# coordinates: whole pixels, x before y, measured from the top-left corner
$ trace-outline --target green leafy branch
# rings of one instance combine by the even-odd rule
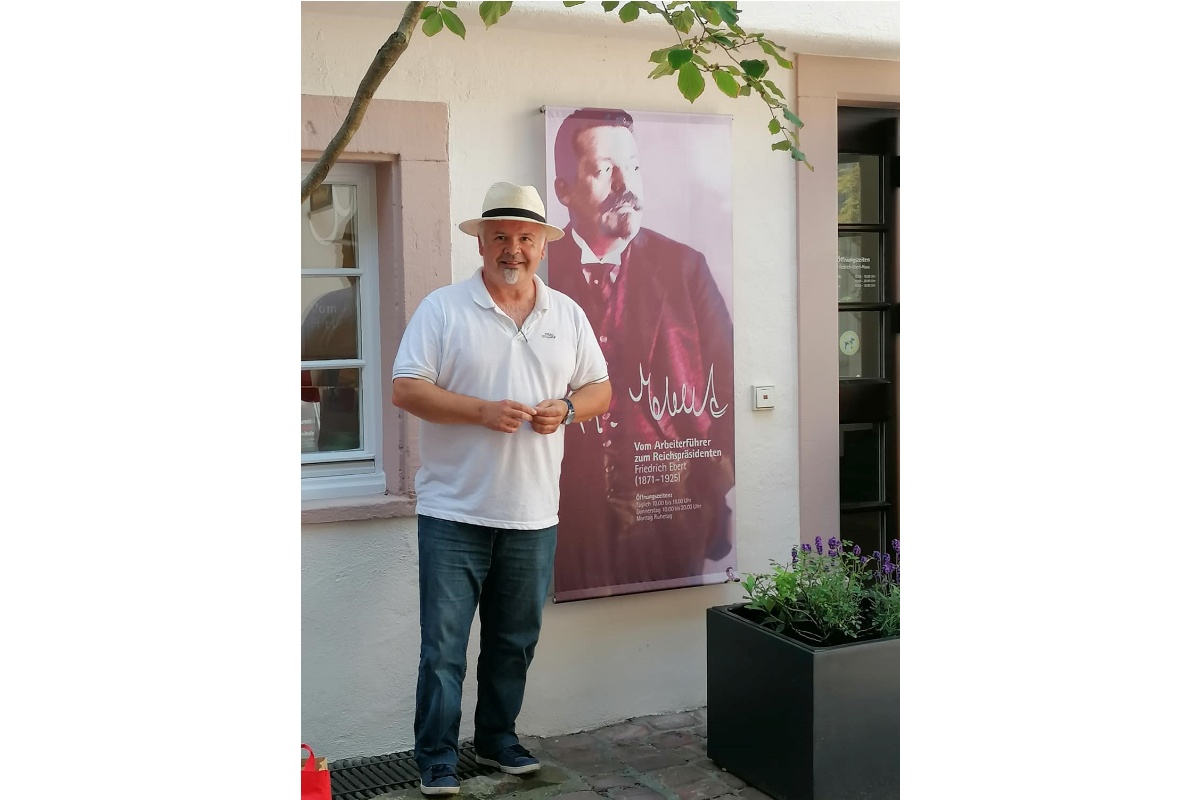
[[[813,169],[799,146],[798,131],[804,124],[787,104],[784,94],[774,82],[766,77],[771,63],[765,59],[741,58],[742,49],[757,46],[783,69],[793,69],[793,63],[782,56],[780,46],[760,33],[747,33],[738,25],[739,11],[733,2],[673,2],[656,4],[635,0],[621,7],[622,21],[634,20],[642,10],[663,16],[677,32],[678,44],[652,52],[649,60],[659,65],[647,76],[653,80],[676,73],[678,89],[692,103],[705,89],[704,73],[708,73],[718,89],[731,98],[757,94],[767,106],[771,114],[768,129],[771,135],[783,135],[771,145],[773,150],[786,151],[794,159]],[[714,51],[724,55],[729,64],[711,63],[707,59]],[[617,3],[605,3],[606,8]]]
[[[433,36],[440,32],[444,27],[465,40],[466,36],[465,26],[454,10],[458,4],[452,0],[442,0],[441,2],[433,3],[422,12],[421,17],[423,21],[422,32],[427,36]],[[477,9],[486,29],[495,24],[512,8],[513,2],[482,2]]]
[[[794,66],[780,54],[781,47],[760,33],[745,32],[738,23],[740,12],[734,2],[652,2],[633,0],[624,3],[607,0],[601,4],[606,14],[615,10],[622,23],[634,22],[643,13],[663,18],[676,33],[677,44],[652,52],[649,60],[657,65],[648,77],[654,79],[675,74],[678,90],[691,104],[705,91],[707,73],[720,91],[733,98],[758,94],[772,114],[767,127],[772,136],[783,135],[771,145],[812,169],[799,147],[797,131],[803,124],[787,105],[783,92],[766,76],[771,64],[765,59],[740,58],[742,48],[759,49],[785,70]],[[374,93],[411,41],[419,21],[422,33],[430,38],[445,29],[465,40],[466,28],[456,11],[458,2],[443,0],[439,2],[408,2],[399,26],[381,47],[364,75],[342,125],[302,183],[302,203],[321,184],[360,126]],[[486,29],[497,23],[512,8],[513,2],[482,2],[477,9]],[[731,63],[717,64],[707,61],[715,52]],[[563,0],[565,8],[580,5],[584,0]]]
[[[433,36],[445,28],[465,40],[466,36],[466,30],[461,18],[452,10],[457,7],[457,3],[452,0],[444,0],[425,8],[420,17],[423,21],[422,32],[427,36]],[[495,3],[488,3],[484,5],[498,5]],[[511,6],[511,2],[504,5]]]

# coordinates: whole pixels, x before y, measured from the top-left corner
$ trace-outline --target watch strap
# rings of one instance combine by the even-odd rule
[[[575,407],[569,398],[563,398],[563,399],[567,406],[568,410],[563,420],[562,424],[567,425],[571,424],[574,420],[575,416]]]

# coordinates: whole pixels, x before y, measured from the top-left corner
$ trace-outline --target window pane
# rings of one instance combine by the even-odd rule
[[[838,273],[839,281],[839,302],[877,302],[881,300],[880,260],[881,234],[875,233],[840,233],[839,238]]]
[[[356,368],[302,370],[302,453],[356,450],[362,449],[361,424],[361,370]]]
[[[302,276],[302,340],[301,361],[359,358],[359,338],[358,301],[359,279],[355,277],[310,276]]]
[[[849,223],[877,224],[882,222],[880,215],[880,205],[881,187],[880,172],[881,156],[849,155],[844,154],[839,156],[838,175],[838,223]]]
[[[841,517],[841,539],[861,547],[862,555],[870,555],[875,551],[879,551],[882,555],[884,538],[883,531],[883,513],[879,511],[864,511],[866,512],[843,513]]]
[[[301,222],[302,236],[301,269],[336,268],[357,268],[358,223],[356,186],[331,184],[320,185],[301,206],[302,218]]]
[[[840,498],[842,503],[872,502],[885,500],[881,490],[884,483],[881,466],[881,458],[883,434],[883,425],[876,423],[844,424],[840,426]]]
[[[839,378],[878,378],[882,376],[880,353],[880,332],[882,311],[844,312],[838,312],[839,332]]]

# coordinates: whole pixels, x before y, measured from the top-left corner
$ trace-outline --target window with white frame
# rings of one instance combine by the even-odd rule
[[[374,170],[370,165],[338,164],[301,208],[301,456],[302,500],[316,500],[385,493],[381,449],[382,413],[379,340],[378,244]],[[311,163],[302,163],[302,177],[311,169]]]

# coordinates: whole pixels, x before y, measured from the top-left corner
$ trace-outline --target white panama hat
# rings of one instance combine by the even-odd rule
[[[534,186],[519,186],[505,182],[497,182],[490,187],[484,198],[482,216],[478,218],[465,221],[459,224],[459,229],[465,233],[474,236],[480,233],[482,223],[487,220],[501,220],[530,221],[538,223],[546,227],[546,241],[556,241],[564,236],[564,231],[546,222],[544,203]]]

